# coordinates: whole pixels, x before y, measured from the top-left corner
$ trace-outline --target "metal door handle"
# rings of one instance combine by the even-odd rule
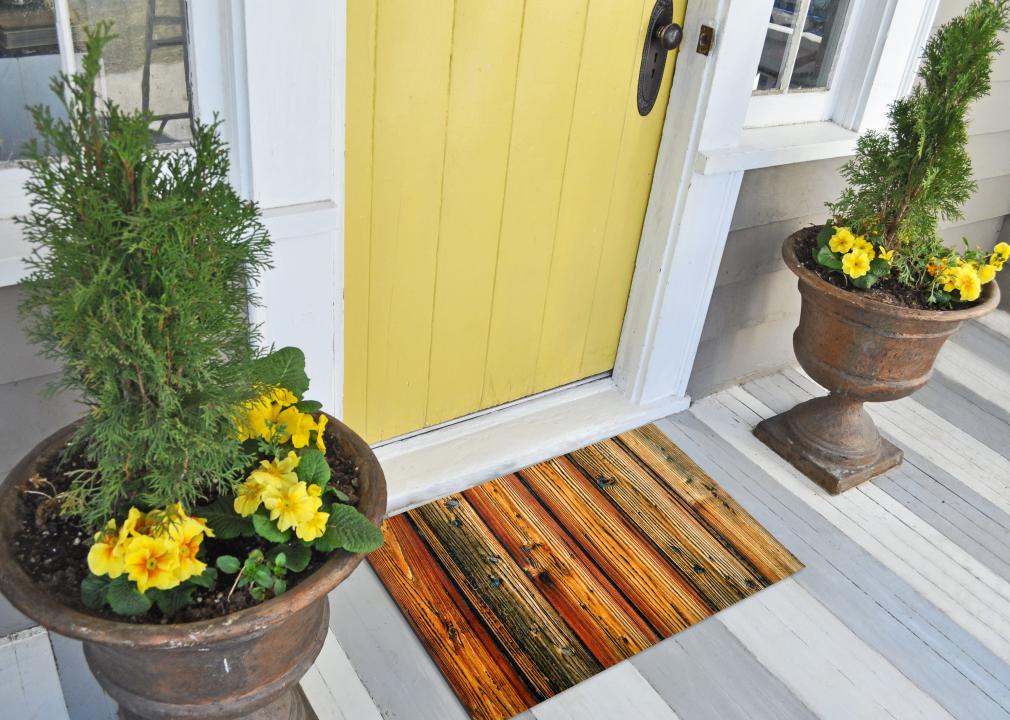
[[[679,48],[683,38],[683,27],[673,22],[672,0],[657,0],[649,19],[643,48],[637,96],[638,113],[644,117],[650,113],[658,96],[662,81],[668,52]]]

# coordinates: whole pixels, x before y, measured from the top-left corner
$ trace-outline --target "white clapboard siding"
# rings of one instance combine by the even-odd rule
[[[990,584],[999,581],[989,570],[972,558],[969,568],[961,567],[945,553],[941,553],[928,565],[923,564],[925,541],[908,526],[913,514],[901,507],[898,515],[882,520],[873,508],[867,504],[867,496],[859,492],[830,497],[753,436],[752,429],[760,419],[772,416],[773,412],[757,399],[739,388],[733,388],[699,402],[692,411],[700,420],[746,453],[751,460],[934,603],[1000,658],[1010,661],[1010,609],[1004,594],[971,578],[988,572]]]
[[[621,662],[589,680],[534,707],[531,712],[535,720],[615,720],[619,718],[633,718],[637,720],[679,720],[678,716],[630,662]]]
[[[0,717],[21,720],[68,720],[68,714],[48,636],[45,630],[37,627],[0,639]]]
[[[331,630],[329,630],[320,655],[301,681],[301,687],[319,720],[381,720],[381,714]]]
[[[855,635],[835,616],[790,578],[729,608],[719,615],[719,619],[762,664],[770,670],[819,717],[828,720],[850,720],[854,718],[915,718],[950,719],[950,715],[931,698]]]

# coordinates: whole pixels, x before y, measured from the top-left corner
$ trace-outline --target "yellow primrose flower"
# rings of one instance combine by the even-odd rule
[[[260,401],[268,399],[272,402],[276,403],[282,407],[292,405],[298,402],[298,398],[288,389],[281,387],[276,387],[262,397]]]
[[[978,269],[978,275],[979,279],[982,284],[986,284],[992,281],[995,277],[997,272],[997,268],[991,264],[987,264]]]
[[[267,495],[282,492],[290,486],[298,482],[297,476],[294,470],[298,466],[300,459],[294,451],[290,451],[284,460],[261,460],[259,469],[253,471],[244,483],[240,486],[239,491],[233,503],[234,510],[244,517],[254,514]]]
[[[268,479],[264,477],[264,473],[254,473],[241,485],[233,503],[233,508],[235,512],[244,517],[250,516],[256,512],[262,502],[265,493],[271,489],[271,485]]]
[[[281,492],[269,494],[264,499],[264,505],[270,512],[270,519],[276,521],[278,529],[282,532],[309,520],[321,505],[321,499],[309,495],[304,481],[300,481]]]
[[[189,518],[182,506],[180,502],[167,506],[163,509],[156,509],[148,512],[146,517],[148,532],[146,533],[155,536],[163,534],[171,534],[173,530],[179,527]]]
[[[970,302],[978,299],[981,293],[982,284],[980,280],[978,272],[970,266],[963,266],[957,285],[960,295],[960,299],[965,302]]]
[[[139,591],[143,592],[152,587],[164,590],[170,589],[180,584],[176,573],[179,562],[178,546],[167,537],[158,537],[138,536],[131,539],[126,550],[125,561],[125,570],[130,580],[135,582]]]
[[[1010,245],[1006,242],[999,242],[994,248],[994,252],[1001,260],[1001,262],[1007,262],[1010,258]]]
[[[308,494],[314,497],[321,497],[323,489],[322,487],[314,483],[307,486],[307,490]]]
[[[879,258],[885,261],[889,264],[893,264],[893,259],[895,252],[894,250],[886,250],[884,246],[880,245],[878,255]]]
[[[295,531],[298,538],[306,542],[310,542],[318,538],[324,534],[326,530],[326,525],[329,517],[329,513],[319,511],[315,513],[307,520],[295,526]]]
[[[107,575],[114,580],[124,572],[124,548],[120,540],[115,520],[110,520],[105,529],[95,535],[94,542],[89,551],[87,559],[89,569],[95,576]]]
[[[870,265],[870,256],[860,250],[854,250],[844,255],[842,259],[842,267],[843,273],[854,279],[864,276],[868,273]]]
[[[852,232],[848,227],[838,227],[829,242],[829,247],[831,251],[839,253],[848,253],[852,248],[856,238]]]
[[[178,563],[176,569],[176,576],[181,583],[192,577],[202,574],[206,568],[206,564],[196,558],[204,536],[204,525],[192,518],[187,518],[184,522],[174,528],[171,532],[171,538],[176,542],[178,557]]]
[[[285,442],[290,438],[291,444],[296,448],[305,448],[309,443],[310,432],[316,429],[316,423],[311,414],[301,412],[295,407],[288,407],[279,414],[278,420],[284,427],[281,442]]]
[[[864,236],[859,236],[854,240],[852,250],[860,250],[867,254],[868,258],[872,261],[876,256],[876,252],[873,244],[866,240]]]
[[[316,426],[316,446],[319,451],[325,453],[324,430],[327,424],[328,420],[327,416],[323,414],[320,414]]]

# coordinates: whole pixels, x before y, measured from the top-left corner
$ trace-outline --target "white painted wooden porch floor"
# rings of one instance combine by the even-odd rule
[[[704,398],[687,411],[660,422],[661,428],[807,565],[800,573],[531,710],[522,720],[704,720],[823,718],[1010,718],[1010,314],[1000,313],[966,327],[945,350],[932,383],[911,399],[869,408],[885,434],[906,451],[904,466],[840,497],[828,497],[754,439],[750,431],[757,421],[821,391],[798,371],[789,370]],[[332,637],[303,686],[322,720],[461,720],[468,717],[369,567],[363,566],[332,595]],[[28,635],[0,647],[0,704],[4,718],[112,718],[114,712],[88,675],[78,644],[31,630]]]

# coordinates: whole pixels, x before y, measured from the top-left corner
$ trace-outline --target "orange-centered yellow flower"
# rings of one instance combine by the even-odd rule
[[[279,530],[284,531],[310,520],[321,505],[321,499],[309,494],[305,482],[301,481],[280,492],[270,494],[264,498],[264,505],[270,512],[270,518],[275,521]]]
[[[89,551],[87,558],[88,565],[91,572],[96,575],[106,575],[114,579],[120,576],[124,570],[124,545],[120,541],[120,536],[117,530],[115,520],[110,520],[105,529],[95,535],[94,542]]]
[[[234,501],[233,506],[236,512],[245,517],[252,515],[268,495],[282,492],[298,481],[295,471],[299,463],[300,459],[294,451],[290,451],[284,460],[275,459],[271,461],[262,460],[258,469],[253,471],[248,478],[240,487],[239,492]]]
[[[180,583],[202,574],[206,568],[206,564],[196,558],[204,536],[205,528],[203,524],[197,520],[188,517],[185,521],[171,531],[171,538],[177,545],[178,561],[176,569],[176,576]]]
[[[322,536],[326,530],[326,525],[329,517],[329,513],[319,511],[315,513],[307,520],[295,526],[295,530],[297,537],[306,542],[310,542]]]
[[[978,272],[971,266],[965,266],[960,268],[959,279],[957,286],[962,301],[969,302],[977,300],[981,293],[982,284],[980,280]]]
[[[125,557],[125,570],[130,580],[135,582],[139,591],[143,593],[151,587],[164,590],[177,586],[180,582],[176,574],[179,560],[178,547],[169,537],[136,536],[130,541]]]
[[[864,276],[868,273],[870,265],[870,258],[868,254],[858,249],[854,249],[843,256],[842,261],[842,267],[843,273],[854,279]]]
[[[848,227],[838,227],[829,241],[829,247],[831,251],[839,253],[847,253],[851,250],[856,239],[856,237]]]

